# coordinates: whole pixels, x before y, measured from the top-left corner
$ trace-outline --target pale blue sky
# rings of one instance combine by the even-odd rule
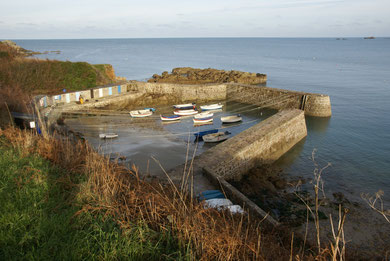
[[[390,36],[390,0],[270,0],[266,1],[256,0],[199,0],[195,1],[175,0],[140,0],[136,1],[116,0],[105,1],[93,0],[0,0],[0,39],[102,38],[187,37],[315,37]]]

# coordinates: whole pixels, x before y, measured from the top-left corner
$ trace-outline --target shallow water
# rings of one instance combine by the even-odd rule
[[[222,110],[217,111],[213,111],[214,115],[212,123],[204,125],[193,125],[193,116],[183,117],[179,122],[169,123],[165,123],[160,120],[160,114],[165,115],[173,115],[173,110],[172,106],[156,106],[156,111],[152,116],[145,118],[133,119],[127,114],[111,116],[80,116],[72,118],[67,118],[65,122],[69,126],[75,131],[81,132],[91,145],[100,150],[103,154],[108,155],[112,158],[117,158],[121,156],[127,157],[124,163],[130,166],[135,163],[142,173],[151,174],[155,176],[164,175],[164,170],[167,171],[190,160],[194,155],[198,155],[219,143],[205,143],[202,141],[196,142],[194,133],[205,130],[216,129],[220,131],[229,131],[231,137],[273,115],[277,111],[266,109],[260,109],[256,106],[243,104],[230,101],[221,101],[224,105]],[[222,124],[220,117],[228,115],[234,115],[239,113],[243,119],[241,123],[230,124]],[[112,133],[111,132],[117,133],[119,138],[103,140],[99,138],[99,133]],[[146,107],[151,106],[146,103]],[[122,111],[127,108],[121,108]]]
[[[205,38],[186,39],[120,39],[68,40],[21,40],[15,41],[25,48],[39,51],[54,50],[61,50],[61,54],[52,54],[39,57],[63,60],[78,61],[87,61],[93,63],[109,63],[113,65],[117,74],[132,79],[143,80],[156,73],[182,66],[205,68],[233,69],[237,70],[264,73],[268,75],[268,86],[287,89],[328,94],[331,98],[333,116],[329,119],[307,118],[308,130],[308,137],[278,161],[290,176],[312,177],[313,165],[309,159],[314,148],[317,149],[318,162],[323,165],[330,161],[333,165],[325,171],[323,178],[327,190],[343,192],[349,199],[358,200],[361,192],[374,192],[381,188],[385,193],[385,200],[390,203],[390,42],[390,38],[378,38],[374,40],[364,40],[360,38],[349,38],[341,42],[331,38]]]

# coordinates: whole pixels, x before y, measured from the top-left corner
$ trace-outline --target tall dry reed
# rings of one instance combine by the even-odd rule
[[[30,132],[22,131],[13,128],[9,128],[1,132],[13,145],[22,150],[26,154],[35,153],[70,171],[63,178],[73,187],[71,175],[84,175],[86,182],[80,185],[78,196],[83,203],[81,212],[102,213],[114,218],[121,226],[125,230],[140,221],[144,222],[151,228],[157,231],[172,233],[181,243],[183,250],[190,254],[194,259],[209,260],[283,260],[290,258],[290,242],[280,237],[257,220],[253,220],[247,215],[233,215],[227,211],[217,211],[213,209],[205,209],[202,204],[194,201],[188,196],[180,194],[179,190],[172,185],[162,184],[158,182],[147,182],[140,178],[135,167],[131,170],[100,155],[85,143],[59,139],[51,136],[46,140]]]

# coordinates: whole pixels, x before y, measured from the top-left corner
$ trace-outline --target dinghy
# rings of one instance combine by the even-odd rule
[[[195,109],[196,105],[195,103],[189,103],[187,104],[183,104],[173,105],[174,108],[180,110],[182,110]]]
[[[181,116],[180,115],[176,115],[166,116],[160,115],[161,120],[164,121],[175,121],[180,120]]]
[[[117,138],[118,136],[118,134],[114,133],[105,133],[103,134],[99,134],[99,138],[104,139],[110,139]]]
[[[142,110],[138,110],[130,111],[130,113],[131,117],[138,118],[147,117],[152,115],[154,113],[149,109],[146,109]]]
[[[210,130],[203,131],[195,133],[194,134],[195,138],[201,138],[205,135],[215,133],[219,132],[218,131],[218,129],[212,129]]]
[[[200,113],[196,115],[194,115],[194,119],[203,119],[213,117],[214,114],[210,112],[203,112],[201,113]]]
[[[206,118],[202,118],[198,119],[194,118],[193,120],[194,124],[199,124],[208,123],[213,121],[213,117],[210,117]]]
[[[221,117],[221,122],[226,124],[227,123],[234,123],[242,121],[242,118],[240,114],[232,116],[229,116]]]
[[[186,116],[193,115],[198,113],[198,111],[193,109],[189,109],[187,110],[175,110],[174,113],[175,115]]]
[[[225,140],[228,139],[230,133],[226,131],[227,132],[220,132],[204,135],[203,138],[204,142],[208,143],[215,142],[220,142]]]
[[[211,110],[217,110],[222,109],[223,105],[220,103],[216,104],[213,104],[200,106],[200,107],[202,111]]]

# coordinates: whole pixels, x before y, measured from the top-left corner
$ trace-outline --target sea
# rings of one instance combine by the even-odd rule
[[[236,70],[268,74],[267,86],[276,88],[326,94],[330,96],[332,107],[332,116],[328,118],[306,117],[308,136],[278,160],[277,165],[283,168],[285,174],[292,177],[313,178],[313,173],[316,163],[320,168],[331,164],[322,173],[326,193],[342,192],[350,201],[361,201],[361,193],[374,193],[382,189],[385,206],[390,207],[390,38],[378,38],[374,39],[352,38],[341,39],[331,38],[165,38],[163,39],[108,39],[44,40],[13,40],[19,45],[26,49],[43,52],[60,50],[60,54],[51,53],[37,56],[42,59],[53,59],[65,61],[84,61],[95,64],[112,64],[117,76],[122,76],[130,80],[145,81],[155,73],[160,74],[164,71],[170,71],[176,67],[213,68],[228,70]],[[312,160],[313,152],[315,156],[315,164]]]

